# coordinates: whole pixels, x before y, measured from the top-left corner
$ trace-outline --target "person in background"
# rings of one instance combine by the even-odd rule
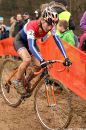
[[[37,11],[36,9],[34,13],[35,15],[35,19],[39,19],[41,14],[40,13],[39,9],[37,9]]]
[[[84,31],[82,32],[86,32],[86,11],[85,11],[80,21],[80,28]]]
[[[86,52],[86,11],[85,11],[80,21],[80,27],[83,31],[83,33],[80,37],[80,49],[85,52]]]
[[[53,0],[55,1],[51,1],[49,4],[55,9],[56,9],[57,13],[58,11],[59,16],[59,20],[66,20],[69,24],[69,30],[73,30],[74,32],[75,28],[75,24],[73,18],[71,14],[67,9],[68,8],[68,4],[67,0]]]
[[[0,40],[4,39],[5,37],[6,39],[6,28],[5,30],[4,26],[0,26]]]
[[[17,33],[22,29],[24,25],[23,18],[21,14],[17,14],[16,18],[16,22],[14,28],[14,35],[15,37]]]
[[[74,31],[75,29],[75,25],[74,20],[71,14],[68,10],[68,0],[55,0],[53,1],[52,1],[48,4],[52,4],[50,5],[55,8],[57,11],[59,15],[59,20],[66,20],[68,22],[69,26],[69,30],[70,30]],[[78,36],[74,34],[75,45],[78,49],[80,45],[78,38]],[[61,35],[59,33],[61,32],[58,31],[58,35]]]
[[[0,18],[0,40],[1,40],[8,37],[8,36],[9,30],[8,32],[7,27],[4,23],[4,19],[1,15]]]
[[[0,17],[0,26],[3,26],[6,30],[6,25],[4,23],[4,19],[1,15]]]
[[[86,54],[86,32],[84,32],[80,37],[80,50],[84,51]]]
[[[75,46],[74,34],[72,30],[69,30],[68,26],[69,28],[69,26],[67,21],[65,20],[60,20],[57,25],[57,29],[60,33],[59,37],[60,35],[60,39],[61,38],[68,43],[73,46]]]
[[[28,12],[25,12],[23,15],[24,24],[25,24],[30,21],[30,16]]]
[[[10,26],[11,24],[9,31],[9,37],[14,37],[14,28],[16,21],[15,15],[14,17],[13,15],[10,19]]]
[[[40,9],[39,7],[41,14],[42,14],[44,10],[48,7],[49,7],[49,3],[47,3],[40,5]]]

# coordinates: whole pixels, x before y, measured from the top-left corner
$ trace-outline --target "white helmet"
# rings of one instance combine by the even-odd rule
[[[53,24],[57,24],[58,22],[58,14],[55,9],[51,8],[52,7],[48,7],[43,11],[42,16],[47,23],[48,21],[48,24],[52,25]]]

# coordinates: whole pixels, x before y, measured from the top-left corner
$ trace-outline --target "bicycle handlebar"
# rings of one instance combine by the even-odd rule
[[[40,71],[33,73],[36,75],[37,75],[43,72],[47,67],[49,65],[56,63],[62,63],[63,65],[63,61],[61,60],[50,60],[46,61],[46,67],[42,68],[41,66],[39,67]],[[69,68],[65,66],[65,67],[59,70],[57,70],[57,72],[61,72],[65,70],[67,68]]]
[[[56,63],[63,63],[63,61],[61,60],[50,60],[46,61],[47,66],[48,65],[51,64],[58,62]]]

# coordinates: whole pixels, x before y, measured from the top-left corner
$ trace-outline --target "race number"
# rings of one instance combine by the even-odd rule
[[[27,39],[32,38],[30,39],[35,39],[35,34],[33,30],[29,30],[28,32],[27,30]]]

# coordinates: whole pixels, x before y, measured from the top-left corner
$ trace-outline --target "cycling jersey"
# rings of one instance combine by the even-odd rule
[[[46,32],[42,29],[43,28],[39,26],[41,26],[40,21],[41,20],[34,20],[32,21],[31,21],[24,25],[23,29],[19,32],[21,37],[24,41],[28,41],[29,50],[30,50],[33,55],[40,61],[43,61],[43,59],[41,55],[39,53],[35,46],[35,39],[44,37],[48,32]],[[60,50],[64,56],[66,59],[67,57],[67,56],[63,46],[59,38],[56,34],[55,27],[54,28],[53,26],[51,31],[55,41]]]
[[[35,39],[44,37],[47,33],[48,32],[46,32],[40,28],[40,20],[34,20],[32,21],[31,21],[26,24],[25,24],[24,28],[20,31],[20,33],[23,39],[25,40],[30,38]]]

